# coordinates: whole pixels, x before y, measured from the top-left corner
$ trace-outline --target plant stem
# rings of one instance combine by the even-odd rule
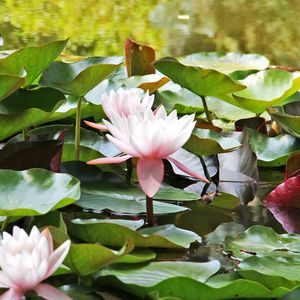
[[[1,233],[4,231],[9,223],[9,219],[11,219],[7,216],[5,220],[2,222],[0,232],[1,230]]]
[[[153,204],[153,198],[150,197],[146,195],[146,204],[147,220],[147,225],[151,227],[155,226],[154,225],[154,221]]]
[[[211,177],[208,170],[207,166],[203,157],[201,156],[199,156],[204,172],[204,173],[206,177],[209,181],[212,181]]]
[[[130,186],[132,174],[132,158],[131,158],[127,160],[127,168],[126,177],[126,181],[128,185],[129,186]]]
[[[76,114],[75,134],[75,160],[77,160],[78,161],[80,157],[80,134],[81,116],[81,105],[83,97],[79,97],[77,105]]]
[[[22,133],[23,137],[23,141],[27,141],[29,137],[28,137],[27,133],[28,129],[26,128],[27,129],[23,129]]]
[[[209,124],[213,125],[213,124],[210,113],[208,109],[207,102],[206,103],[206,98],[203,96],[201,96],[202,101],[203,105],[203,106],[207,120]]]

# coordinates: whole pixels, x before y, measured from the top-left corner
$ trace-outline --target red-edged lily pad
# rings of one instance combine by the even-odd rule
[[[300,180],[300,176],[296,176],[288,179],[284,182],[275,188],[267,197],[265,203],[266,207],[271,211],[274,216],[282,225],[285,230],[290,233],[300,233]]]

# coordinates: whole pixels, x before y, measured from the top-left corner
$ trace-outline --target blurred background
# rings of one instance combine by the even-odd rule
[[[122,55],[125,39],[129,37],[139,42],[143,42],[155,48],[159,57],[164,56],[175,56],[202,51],[231,51],[249,53],[259,53],[268,57],[272,63],[300,67],[300,0],[146,0],[108,0],[0,0],[0,33],[3,40],[3,44],[0,49],[13,49],[25,46],[39,44],[57,39],[71,38],[66,53],[91,56]]]

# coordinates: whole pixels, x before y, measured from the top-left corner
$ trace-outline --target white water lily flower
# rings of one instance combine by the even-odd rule
[[[88,164],[98,164],[121,163],[132,157],[138,157],[137,170],[137,174],[140,185],[145,194],[151,197],[158,191],[162,182],[164,174],[164,170],[163,159],[166,159],[173,163],[185,173],[203,181],[209,182],[207,179],[192,171],[171,156],[186,143],[190,136],[195,125],[194,115],[186,115],[178,119],[176,109],[168,115],[162,105],[155,113],[149,108],[144,112],[134,111],[126,117],[115,113],[111,117],[111,122],[105,121],[104,122],[110,133],[105,136],[121,151],[126,155],[115,157],[100,158],[88,162]]]
[[[112,90],[108,95],[104,94],[102,97],[102,106],[105,113],[110,120],[112,115],[116,114],[122,117],[123,116],[127,117],[129,115],[134,111],[143,112],[152,107],[154,100],[154,95],[150,96],[148,92],[142,96],[141,90],[136,88],[127,89],[119,88],[116,92]],[[107,131],[107,126],[87,121],[84,122],[89,126],[98,129],[102,131]]]
[[[71,242],[67,239],[63,244],[53,252],[53,243],[50,231],[46,229],[41,233],[36,226],[33,227],[29,236],[22,228],[14,226],[12,235],[6,232],[3,233],[3,237],[0,246],[0,287],[9,289],[0,296],[0,300],[19,300],[27,292],[31,290],[36,291],[39,296],[49,300],[71,300],[71,298],[52,286],[47,284],[40,283],[53,274],[62,263],[66,256],[69,250]]]

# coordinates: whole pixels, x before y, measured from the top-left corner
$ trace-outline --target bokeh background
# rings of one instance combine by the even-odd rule
[[[279,64],[300,67],[300,0],[147,0],[109,0],[0,0],[0,33],[3,39],[3,44],[0,49],[13,49],[29,45],[34,45],[57,39],[72,38],[65,52],[80,55],[123,55],[124,40],[128,37],[147,44],[155,48],[159,57],[164,56],[176,56],[201,51],[233,51],[249,53],[258,53],[266,55],[273,64]]]

